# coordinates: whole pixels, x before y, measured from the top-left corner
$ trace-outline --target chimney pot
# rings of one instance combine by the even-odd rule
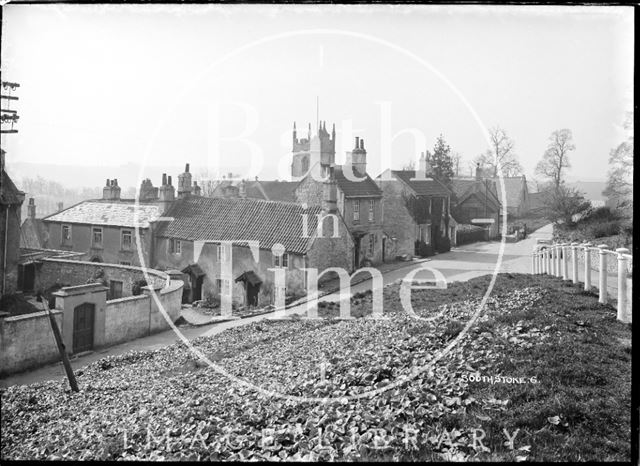
[[[364,140],[363,137],[360,141],[360,149],[364,150]]]
[[[355,137],[355,147],[356,149],[359,148],[359,137]]]
[[[189,163],[186,163],[185,169],[185,173],[186,171],[188,174],[189,170]]]
[[[163,173],[162,176],[162,186],[166,186],[167,184],[167,177],[166,173]]]
[[[167,184],[170,186],[172,186],[172,179],[171,175],[168,176],[168,180]]]

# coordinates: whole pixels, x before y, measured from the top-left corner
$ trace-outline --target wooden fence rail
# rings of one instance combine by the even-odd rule
[[[633,258],[628,249],[624,248],[619,248],[613,251],[605,244],[595,246],[591,243],[572,243],[539,244],[533,249],[531,268],[532,274],[547,274],[559,277],[565,280],[571,280],[575,285],[583,281],[585,290],[590,290],[594,284],[592,280],[593,264],[597,261],[597,286],[599,293],[599,302],[604,304],[608,302],[609,292],[617,296],[616,308],[618,321],[632,323],[632,262]],[[579,267],[581,257],[583,261],[583,267]]]

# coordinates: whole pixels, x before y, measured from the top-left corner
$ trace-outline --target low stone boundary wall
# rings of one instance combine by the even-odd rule
[[[59,360],[59,355],[49,319],[47,313],[43,311],[29,314],[0,318],[0,376],[22,371]],[[62,328],[63,315],[61,311],[51,310],[59,327]]]
[[[41,262],[36,274],[35,289],[44,291],[55,285],[74,285],[85,284],[99,270],[103,270],[105,281],[116,280],[123,283],[122,291],[123,297],[133,296],[133,286],[137,281],[146,280],[144,269],[140,267],[115,264],[63,259],[45,258]],[[147,269],[147,273],[152,282],[147,284],[156,287],[167,285],[170,279],[166,273],[152,269]]]
[[[170,324],[165,317],[165,313],[172,323],[179,319],[184,282],[177,280],[166,280],[151,286],[142,287],[143,295],[126,297],[107,301],[106,296],[107,289],[99,284],[88,284],[70,287],[65,287],[54,293],[56,300],[56,309],[51,311],[57,320],[67,352],[73,353],[73,322],[75,306],[89,302],[94,305],[94,324],[93,349],[99,349],[169,329]],[[45,311],[17,316],[0,316],[0,376],[27,370],[59,360],[59,355],[49,320]]]

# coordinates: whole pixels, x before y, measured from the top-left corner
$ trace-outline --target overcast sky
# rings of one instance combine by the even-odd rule
[[[237,171],[252,160],[252,151],[262,154],[264,162],[255,174],[264,179],[282,178],[289,170],[292,122],[297,121],[299,137],[306,136],[309,121],[315,128],[318,97],[320,119],[336,125],[338,134],[338,162],[353,145],[352,136],[363,136],[368,153],[368,171],[375,177],[390,164],[399,169],[420,151],[432,148],[439,133],[465,159],[464,174],[469,174],[468,162],[487,148],[483,127],[502,126],[511,137],[526,174],[530,179],[554,129],[571,128],[577,150],[571,154],[571,179],[605,180],[609,151],[625,138],[621,128],[626,112],[632,110],[633,72],[633,9],[624,7],[374,6],[268,6],[28,5],[10,4],[4,7],[2,30],[2,79],[21,83],[19,134],[2,138],[10,167],[20,162],[95,165],[100,179],[110,176],[110,167],[129,164],[180,165],[190,161],[193,171],[222,169]],[[384,160],[384,138],[409,127],[420,131],[427,147],[418,147],[412,134],[404,132],[391,143],[391,161]]]

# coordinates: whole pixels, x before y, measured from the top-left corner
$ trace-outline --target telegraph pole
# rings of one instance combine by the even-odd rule
[[[12,133],[18,133],[17,129],[14,129],[14,124],[18,122],[19,116],[16,110],[10,108],[12,102],[20,99],[16,96],[12,95],[12,91],[15,91],[20,85],[16,83],[5,81],[1,81],[2,89],[2,94],[0,94],[0,100],[2,100],[2,105],[0,109],[0,123],[3,125],[11,124],[9,129],[1,128],[1,134]]]

